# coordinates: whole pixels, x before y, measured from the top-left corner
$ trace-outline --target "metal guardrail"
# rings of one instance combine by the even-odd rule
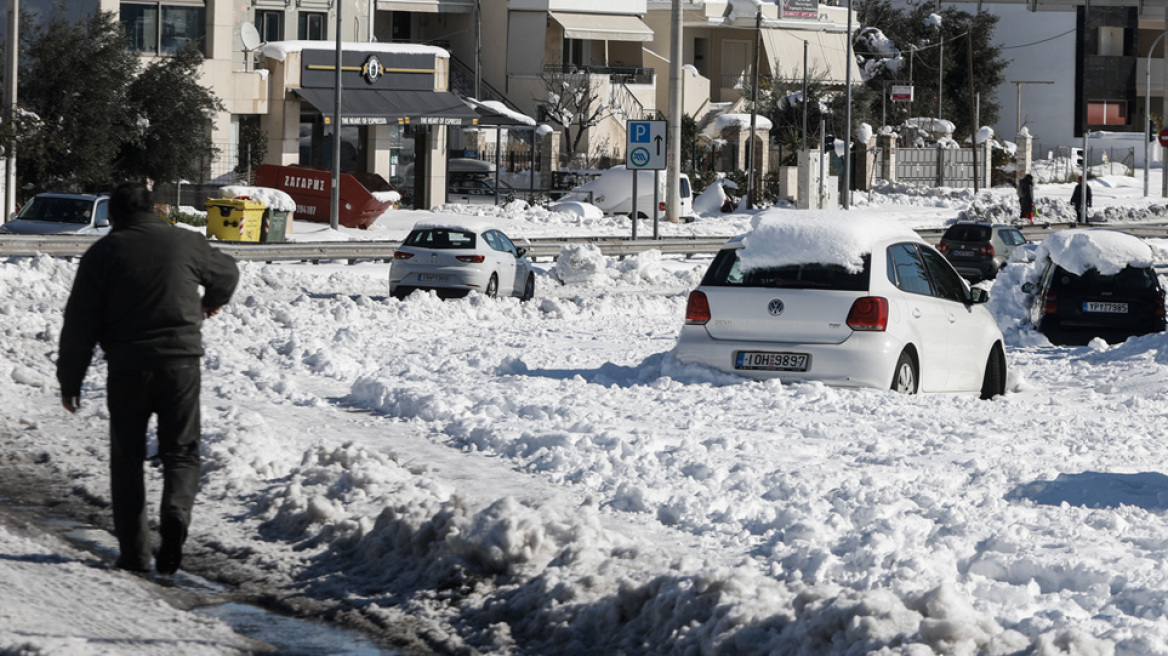
[[[315,262],[332,260],[349,261],[360,260],[389,261],[400,242],[392,241],[282,242],[262,243],[213,241],[211,245],[243,261],[298,261]],[[649,250],[658,250],[665,254],[691,255],[716,252],[729,237],[666,237],[659,240],[614,238],[547,238],[527,240],[519,244],[527,249],[530,257],[555,258],[564,246],[572,244],[592,244],[609,256],[621,256],[632,255]],[[93,237],[62,236],[0,235],[0,255],[5,257],[46,255],[54,257],[80,257],[97,238]]]
[[[393,241],[280,242],[264,243],[213,241],[211,245],[243,261],[302,261],[307,262],[373,260],[389,261],[400,242]],[[667,236],[657,240],[614,237],[591,237],[540,238],[521,241],[520,245],[528,249],[528,256],[535,258],[556,258],[565,245],[588,244],[596,246],[605,256],[630,256],[649,250],[657,250],[664,254],[689,256],[716,253],[730,237]],[[97,238],[76,236],[45,236],[0,234],[0,257],[47,255],[55,257],[80,257]],[[1144,238],[1168,238],[1168,225],[1115,226]],[[1030,242],[1037,242],[1053,231],[1075,226],[1071,224],[1052,224],[1048,226],[1026,226],[1021,230]],[[935,244],[939,241],[944,229],[922,229],[917,231],[925,240]]]

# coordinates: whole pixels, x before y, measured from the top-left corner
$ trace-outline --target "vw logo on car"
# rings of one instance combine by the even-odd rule
[[[785,307],[782,300],[777,298],[771,300],[768,304],[768,310],[771,315],[776,316],[781,315]]]

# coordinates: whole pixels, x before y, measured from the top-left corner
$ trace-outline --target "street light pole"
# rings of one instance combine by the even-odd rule
[[[330,227],[334,230],[338,230],[340,201],[339,195],[340,181],[340,165],[342,126],[342,56],[343,52],[342,43],[342,9],[344,0],[338,0],[337,4],[335,45],[334,110],[332,119],[333,125],[332,135],[333,139],[332,148],[332,186],[330,200]]]
[[[845,149],[843,177],[844,181],[842,196],[844,209],[850,209],[851,189],[852,116],[852,77],[851,72],[854,64],[852,44],[853,11],[849,0],[847,11],[847,42],[846,46],[845,71],[846,100],[845,107]]]
[[[1156,47],[1168,32],[1168,17],[1166,17],[1166,31],[1160,34],[1153,42],[1149,50],[1146,61],[1145,98],[1144,116],[1145,128],[1144,153],[1144,175],[1143,194],[1145,198],[1150,195],[1149,180],[1151,130],[1150,112],[1151,82],[1151,62],[1152,54]]]
[[[19,42],[19,0],[8,0],[7,23],[7,33],[5,53],[5,112],[9,121],[14,120],[17,107],[17,85]],[[16,210],[16,164],[15,143],[10,143],[6,149],[4,212],[0,223],[6,222]]]

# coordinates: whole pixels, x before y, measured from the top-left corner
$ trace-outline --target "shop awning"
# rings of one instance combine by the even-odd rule
[[[807,41],[807,67],[810,77],[820,79],[830,84],[844,84],[846,80],[847,52],[846,32],[833,32],[813,30],[794,30],[774,28],[761,29],[765,53],[773,74],[784,79],[802,79],[804,67],[804,41]],[[853,62],[852,81],[858,84],[862,80],[858,66]]]
[[[468,13],[473,11],[473,2],[468,0],[377,0],[376,9],[380,11],[403,11],[423,13]]]
[[[505,127],[526,127],[533,128],[537,125],[535,120],[507,107],[501,102],[482,102],[472,98],[463,98],[464,102],[479,116],[478,126]]]
[[[375,125],[398,124],[429,125],[477,125],[479,116],[454,93],[441,91],[354,89],[343,89],[341,101],[342,125]],[[334,90],[325,88],[300,88],[294,90],[295,94],[315,107],[327,118],[333,114],[335,101]]]
[[[653,40],[653,31],[637,17],[629,15],[589,14],[562,12],[550,12],[551,17],[564,28],[564,38],[588,40],[623,41],[646,42]]]

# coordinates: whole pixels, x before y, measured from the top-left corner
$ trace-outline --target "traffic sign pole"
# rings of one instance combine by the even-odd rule
[[[633,239],[637,236],[637,220],[638,170],[651,170],[657,172],[666,168],[668,148],[666,139],[667,121],[628,121],[627,126],[626,157],[626,168],[631,172],[633,179],[632,219],[633,223]],[[654,238],[657,239],[657,222],[656,209],[658,202],[656,184],[657,179],[655,174],[654,205],[652,212],[654,219]]]

